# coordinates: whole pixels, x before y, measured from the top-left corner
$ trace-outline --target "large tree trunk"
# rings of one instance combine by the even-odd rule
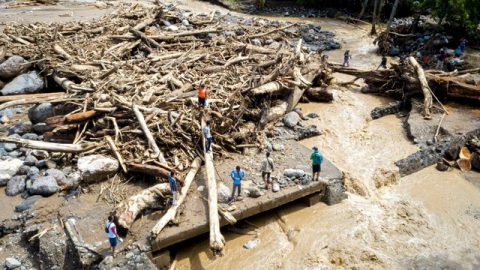
[[[208,153],[205,150],[205,139],[202,134],[203,142],[203,147],[205,163],[205,168],[207,180],[208,190],[209,219],[210,231],[210,247],[214,254],[222,254],[224,246],[225,241],[223,236],[220,230],[220,224],[218,210],[217,185],[215,175],[215,170],[213,162],[213,146]],[[203,116],[201,120],[202,133],[203,135],[203,128],[205,127],[206,123]]]
[[[162,217],[154,227],[151,232],[153,237],[156,237],[161,231],[170,221],[174,219],[177,213],[179,206],[183,203],[185,199],[191,184],[193,181],[201,165],[201,160],[198,156],[192,163],[190,170],[184,180],[184,184],[181,190],[181,194],[179,195],[178,200],[176,205],[170,207],[170,208]]]
[[[362,8],[358,16],[357,15],[357,19],[360,19],[358,20],[362,19],[363,15],[364,17],[364,13],[366,9],[366,8],[368,5],[369,0],[364,0]]]
[[[126,229],[130,229],[138,214],[143,210],[154,205],[166,195],[170,193],[170,187],[168,183],[161,183],[146,189],[122,202],[115,208],[115,215],[117,219],[120,226]]]
[[[373,35],[377,34],[376,29],[376,23],[377,11],[379,3],[379,0],[375,0],[374,3],[374,7],[372,19],[372,22],[371,33],[369,34]]]
[[[401,0],[395,0],[394,4],[391,11],[389,19],[387,25],[386,32],[387,36],[390,31],[391,25],[395,16],[398,5],[400,1]]]
[[[424,98],[424,117],[427,119],[431,119],[431,114],[430,110],[432,106],[432,95],[431,93],[432,91],[429,86],[422,67],[420,66],[414,57],[410,56],[408,60],[410,64],[415,70],[417,76],[419,80],[422,92],[423,92]]]
[[[94,149],[97,145],[92,143],[86,144],[66,144],[54,143],[32,140],[25,139],[10,137],[0,137],[0,142],[13,143],[22,147],[34,149],[43,150],[54,152],[75,153],[85,152]]]

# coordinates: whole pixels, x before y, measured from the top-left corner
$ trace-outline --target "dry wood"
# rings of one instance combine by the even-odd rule
[[[47,100],[51,98],[57,99],[55,98],[62,98],[67,96],[64,92],[53,92],[51,93],[44,93],[30,94],[14,95],[0,96],[0,103],[2,103],[21,100],[38,100],[45,99]]]
[[[414,68],[420,83],[421,88],[424,96],[424,117],[427,119],[431,119],[431,112],[430,110],[433,104],[432,103],[432,97],[431,93],[432,91],[429,86],[424,73],[423,69],[418,63],[414,57],[411,56],[407,58],[409,62]]]
[[[274,33],[278,31],[282,31],[289,28],[294,26],[298,24],[296,23],[292,24],[290,24],[283,27],[277,28],[268,32],[264,33],[257,34],[253,35],[249,35],[251,36],[247,37],[251,39],[261,37]]]
[[[149,165],[147,164],[127,163],[128,171],[137,172],[138,172],[154,176],[165,178],[167,178],[169,174],[168,170],[159,166]]]
[[[210,229],[210,248],[214,254],[222,254],[224,246],[225,240],[220,230],[220,223],[218,213],[217,184],[216,181],[215,172],[215,168],[213,162],[213,149],[211,148],[209,152],[206,152],[205,144],[205,140],[204,136],[202,136],[205,165],[208,190],[209,221]],[[205,120],[202,116],[201,121],[201,130],[202,134],[206,124]]]
[[[88,151],[93,149],[98,146],[92,143],[84,144],[63,144],[47,142],[31,140],[24,139],[12,137],[0,137],[0,141],[3,142],[13,143],[18,145],[21,147],[36,149],[41,150],[45,150],[54,152],[75,153],[79,153]]]
[[[60,45],[56,44],[54,44],[53,47],[54,51],[58,54],[63,58],[66,60],[68,60],[72,59],[72,56],[65,51]]]
[[[157,204],[161,200],[167,195],[171,193],[170,187],[168,183],[161,183],[145,189],[138,193],[121,202],[114,210],[118,223],[122,228],[129,229],[134,222],[139,213],[145,209]]]
[[[255,88],[251,89],[251,92],[255,95],[271,94],[278,93],[282,93],[282,92],[284,89],[280,83],[275,81],[274,82],[270,82],[263,85],[261,85]]]
[[[127,169],[123,158],[121,154],[118,150],[113,139],[109,136],[107,136],[105,137],[110,148],[119,162],[120,165],[124,173],[127,173]]]
[[[177,213],[178,209],[185,199],[191,184],[193,181],[201,165],[201,159],[197,157],[192,163],[189,171],[187,175],[184,180],[184,184],[182,188],[179,196],[176,205],[172,205],[153,228],[151,233],[154,238],[158,236],[161,231],[170,221],[174,219]]]
[[[134,112],[137,118],[142,130],[147,138],[148,143],[149,147],[153,152],[154,156],[159,159],[160,162],[165,164],[167,163],[163,155],[163,154],[158,147],[155,140],[152,135],[146,123],[143,115],[140,111],[138,106],[137,105],[133,105],[132,109]]]

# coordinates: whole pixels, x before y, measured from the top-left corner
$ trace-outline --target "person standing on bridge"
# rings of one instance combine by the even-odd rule
[[[313,152],[310,157],[310,158],[312,161],[312,173],[313,181],[318,181],[321,170],[321,165],[323,161],[323,157],[316,146],[313,147]]]
[[[261,171],[263,180],[264,180],[265,185],[265,189],[267,190],[269,189],[269,185],[271,182],[271,174],[274,169],[273,160],[274,159],[270,158],[270,152],[266,152],[266,157],[262,162]]]
[[[210,121],[206,121],[205,128],[204,126],[203,133],[205,137],[206,142],[205,143],[206,150],[204,150],[208,153],[210,150],[213,139],[212,134],[211,136]]]
[[[235,192],[238,188],[238,197],[242,196],[241,195],[241,182],[245,176],[245,172],[239,167],[241,166],[236,166],[236,168],[235,169],[231,171],[230,175],[233,181],[233,185],[232,192],[231,196],[230,201],[234,201],[235,197],[234,198]]]
[[[175,206],[177,205],[176,200],[177,189],[177,185],[176,180],[174,176],[174,172],[175,171],[171,170],[168,176],[168,178],[172,195],[172,205]]]
[[[198,89],[198,105],[201,107],[205,107],[207,104],[207,88],[205,85],[205,81],[201,81],[199,84]]]

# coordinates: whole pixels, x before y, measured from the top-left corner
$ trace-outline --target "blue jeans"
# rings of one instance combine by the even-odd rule
[[[213,139],[213,137],[209,137],[208,139],[207,137],[206,146],[206,152],[209,152],[210,150]]]
[[[241,184],[233,184],[233,186],[231,198],[232,200],[234,197],[235,192],[238,188],[238,196],[241,196]]]

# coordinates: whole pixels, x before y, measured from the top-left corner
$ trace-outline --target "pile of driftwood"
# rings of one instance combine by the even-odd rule
[[[64,113],[46,119],[45,123],[52,130],[42,135],[49,142],[2,137],[0,141],[14,142],[28,148],[70,153],[107,153],[116,157],[125,173],[131,171],[164,177],[172,170],[189,172],[178,177],[184,186],[177,204],[181,204],[192,181],[200,166],[202,155],[206,164],[210,195],[216,195],[215,181],[212,154],[204,154],[202,150],[202,126],[206,119],[210,120],[214,138],[213,153],[226,155],[230,152],[240,152],[246,147],[262,147],[265,133],[272,123],[294,108],[308,88],[311,97],[330,81],[330,70],[321,55],[305,51],[301,33],[295,30],[298,24],[274,23],[263,20],[235,18],[229,15],[221,16],[215,13],[195,16],[187,12],[163,5],[145,6],[137,4],[122,4],[118,10],[98,20],[86,23],[6,25],[0,39],[6,54],[23,56],[45,80],[49,91],[57,91],[62,88],[65,94],[27,96],[1,104],[1,109],[28,104],[52,103],[62,107]],[[140,212],[169,192],[169,184],[162,183],[151,187],[121,203],[117,208],[117,217],[121,226],[128,229]],[[214,231],[211,243],[213,249],[222,252],[223,240],[219,230],[216,200],[209,200],[211,221]],[[208,89],[208,106],[202,109],[197,106],[197,85],[204,81]],[[175,215],[177,209],[174,205],[152,230],[155,237]],[[228,219],[228,214],[218,209],[221,215]]]

